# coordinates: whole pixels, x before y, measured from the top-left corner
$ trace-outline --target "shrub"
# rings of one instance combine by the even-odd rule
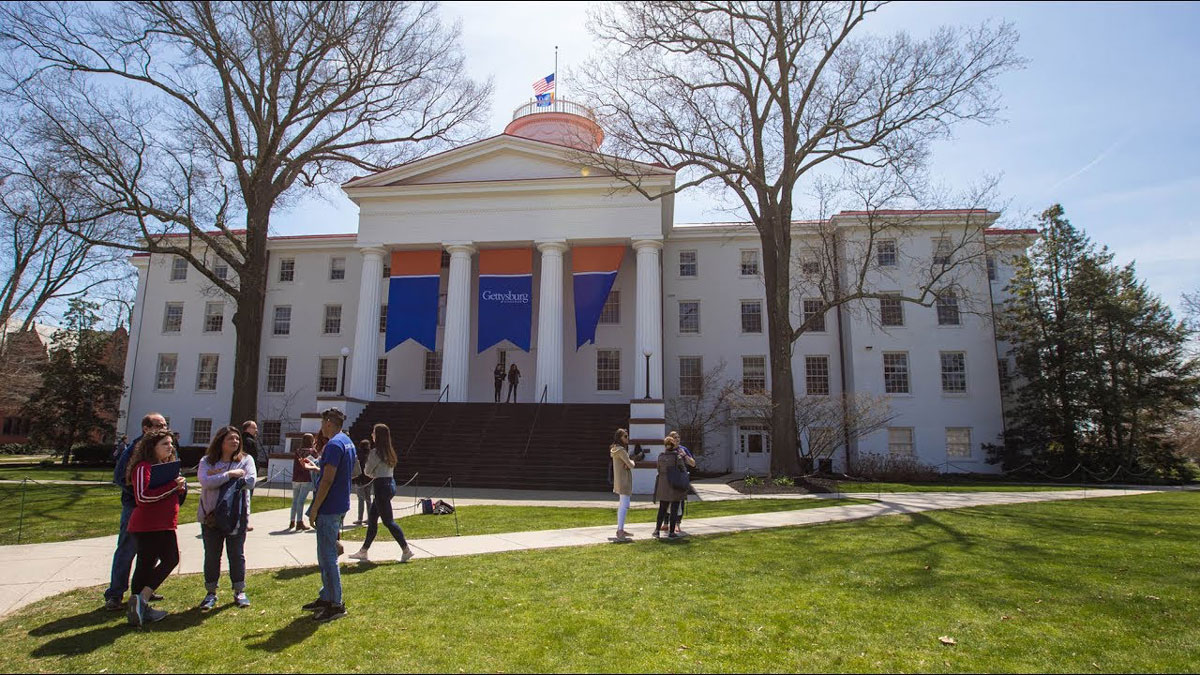
[[[755,487],[760,486],[764,484],[762,479],[758,477],[754,476],[746,476],[742,484],[746,487]]]
[[[780,487],[795,487],[795,482],[791,477],[785,476],[780,476],[773,479],[774,485]]]
[[[114,461],[112,457],[113,447],[111,444],[90,444],[86,445],[78,446],[72,450],[71,457],[71,463],[80,464],[110,464]]]
[[[44,454],[44,450],[36,444],[28,442],[24,443],[12,443],[0,444],[0,454],[9,455],[27,455]]]
[[[58,465],[55,460],[49,459],[44,459],[39,462],[39,466],[43,468],[53,468]]]
[[[931,481],[937,479],[939,475],[936,468],[922,463],[915,457],[886,454],[865,453],[855,458],[851,466],[850,475],[862,480],[892,482]]]

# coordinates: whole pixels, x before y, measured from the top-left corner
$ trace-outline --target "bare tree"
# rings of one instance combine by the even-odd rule
[[[40,121],[40,140],[84,175],[96,216],[115,213],[129,220],[123,236],[102,241],[120,248],[180,256],[235,302],[236,343],[231,418],[248,420],[257,408],[257,376],[268,268],[266,247],[273,209],[285,204],[297,185],[309,186],[341,177],[350,167],[373,171],[470,138],[490,94],[490,83],[478,84],[466,78],[458,45],[459,27],[443,25],[434,2],[177,2],[147,1],[102,4],[14,3],[0,6],[0,42],[6,49],[9,99]],[[219,257],[231,272],[222,279],[210,266]]]
[[[599,7],[591,17],[591,28],[608,46],[608,52],[587,65],[579,86],[596,112],[614,153],[675,168],[679,177],[674,190],[660,193],[641,188],[642,175],[634,163],[599,156],[592,159],[652,200],[698,185],[719,191],[745,212],[761,239],[773,397],[778,409],[793,409],[792,344],[805,327],[792,321],[793,214],[797,188],[822,172],[853,165],[888,171],[900,178],[920,174],[931,141],[946,136],[956,122],[992,120],[998,108],[994,84],[996,76],[1018,66],[1015,31],[1007,24],[963,30],[942,27],[922,41],[901,33],[890,38],[861,34],[864,23],[879,7],[875,2],[625,2]],[[792,474],[798,470],[797,431],[791,416],[775,416],[771,422],[773,471]]]
[[[700,455],[705,454],[706,436],[727,427],[731,404],[736,399],[737,389],[725,379],[726,363],[722,359],[718,364],[690,380],[679,396],[666,400],[666,418],[671,428],[679,431],[684,441],[690,444],[689,449]]]

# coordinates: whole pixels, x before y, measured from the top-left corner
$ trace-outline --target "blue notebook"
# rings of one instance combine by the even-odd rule
[[[176,461],[157,464],[151,466],[151,473],[149,485],[151,489],[159,487],[172,482],[180,475],[181,465],[181,461]]]

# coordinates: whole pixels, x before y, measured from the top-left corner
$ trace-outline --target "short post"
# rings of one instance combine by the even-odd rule
[[[459,525],[457,515],[457,508],[455,500],[452,479],[451,475],[448,480],[451,496],[451,504],[455,521],[456,536],[461,536],[459,530]]]
[[[21,539],[23,527],[23,515],[25,499],[26,485],[29,479],[24,477],[21,484],[21,495],[19,515],[17,539],[16,543],[19,545],[21,543]]]

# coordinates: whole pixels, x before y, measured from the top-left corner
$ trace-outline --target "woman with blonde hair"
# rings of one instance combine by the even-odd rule
[[[389,428],[384,424],[375,424],[372,431],[373,448],[364,463],[364,473],[371,478],[371,486],[374,492],[374,498],[370,506],[368,527],[362,548],[350,557],[364,562],[368,561],[368,551],[377,533],[380,519],[402,549],[401,563],[407,562],[413,556],[400,525],[394,520],[391,502],[396,492],[394,473],[398,458],[392,445]]]
[[[136,565],[133,572],[127,616],[130,625],[141,627],[146,621],[153,622],[162,620],[169,613],[148,606],[150,598],[178,564],[180,558],[176,533],[180,505],[186,495],[187,488],[185,479],[178,475],[174,481],[151,488],[151,466],[177,460],[173,432],[165,428],[157,428],[146,433],[131,452],[124,481],[131,486],[136,503],[126,530],[135,536],[137,551]]]
[[[627,430],[619,427],[614,434],[613,442],[610,448],[610,456],[612,460],[613,474],[613,491],[619,498],[616,539],[625,540],[632,536],[623,529],[630,504],[632,492],[632,470],[635,466],[635,462],[629,457],[628,450],[629,439]]]
[[[216,432],[197,468],[197,478],[202,488],[198,513],[204,549],[203,569],[206,594],[200,605],[200,610],[212,610],[218,601],[216,592],[220,575],[222,548],[226,554],[235,605],[240,608],[250,607],[250,603],[245,592],[246,565],[244,552],[249,513],[249,491],[256,482],[256,459],[243,450],[241,433],[235,426],[224,426]],[[219,523],[216,514],[222,491],[230,481],[242,481],[228,488],[240,492],[233,496],[235,521],[231,523]]]
[[[659,537],[659,530],[664,523],[668,524],[669,532],[668,537],[673,539],[679,536],[676,532],[679,514],[678,509],[679,503],[687,496],[686,478],[679,478],[686,475],[685,463],[678,449],[678,442],[671,435],[664,438],[665,450],[657,457],[657,476],[655,493],[660,503],[653,537]]]

